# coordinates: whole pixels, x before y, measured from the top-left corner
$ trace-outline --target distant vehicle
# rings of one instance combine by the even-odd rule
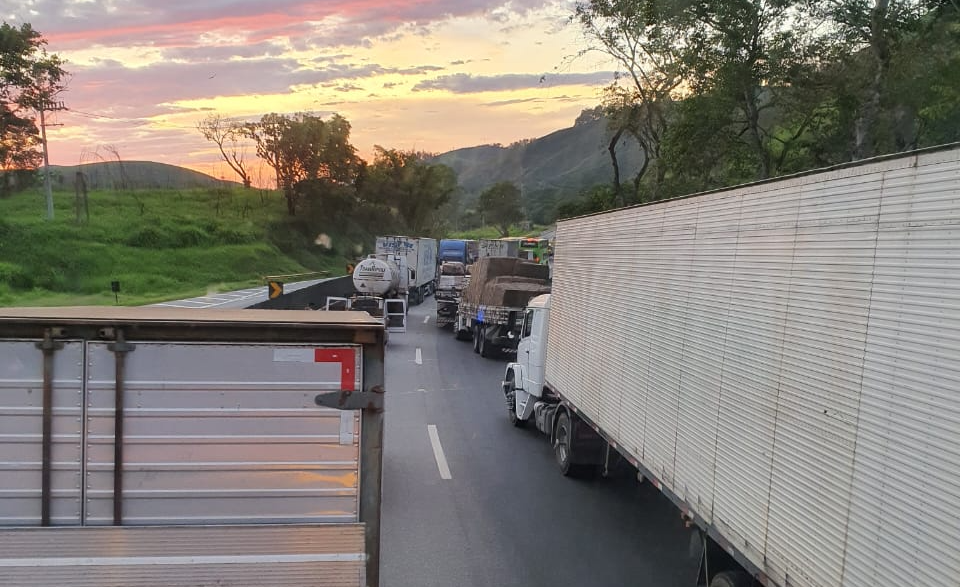
[[[400,270],[399,282],[397,286],[399,293],[406,296],[410,305],[418,305],[428,296],[432,294],[436,284],[438,265],[438,244],[435,239],[403,236],[381,236],[376,239],[375,254],[376,258],[394,263]]]
[[[458,262],[442,262],[440,269],[440,275],[435,293],[436,307],[436,325],[441,328],[452,324],[455,320],[460,297],[468,278],[465,264]]]
[[[441,263],[446,261],[459,262],[468,265],[473,264],[479,256],[478,249],[478,244],[476,240],[454,239],[444,239],[440,241],[438,258]]]
[[[520,323],[526,303],[534,296],[549,292],[548,267],[515,258],[497,257],[482,257],[472,266],[468,284],[460,297],[454,327],[455,336],[461,340],[474,339],[474,351],[485,357],[492,357],[498,353],[515,351],[520,331]]]
[[[480,239],[478,244],[479,252],[479,257],[505,257],[520,258],[520,244],[519,239],[514,239],[507,238],[503,239]]]
[[[516,361],[507,366],[501,384],[513,425],[530,424],[549,437],[562,474],[591,476],[627,461],[678,507],[686,522],[701,529],[702,559],[697,585],[715,587],[849,587],[869,585],[957,585],[960,555],[960,148],[953,146],[873,159],[831,169],[558,222],[556,272],[551,294],[532,299],[525,310]]]
[[[528,237],[519,239],[520,258],[540,264],[547,264],[551,255],[552,251],[549,240],[540,238],[532,238]]]

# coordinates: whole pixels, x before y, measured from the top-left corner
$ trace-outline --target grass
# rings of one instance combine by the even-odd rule
[[[262,283],[262,276],[317,271],[343,272],[344,257],[309,242],[290,244],[284,203],[278,194],[264,191],[216,188],[187,190],[101,191],[89,193],[89,223],[78,223],[75,218],[72,193],[55,193],[55,220],[44,220],[45,206],[41,192],[34,190],[0,199],[0,305],[78,305],[115,303],[110,282],[120,281],[120,303],[134,305],[240,288]]]

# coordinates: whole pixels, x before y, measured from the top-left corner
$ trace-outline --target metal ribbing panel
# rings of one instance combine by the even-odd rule
[[[350,586],[363,585],[363,526],[355,524],[299,526],[115,527],[34,529],[0,529],[0,572],[6,584],[22,587],[95,587],[195,587],[199,585],[228,585],[234,587],[258,587],[271,584],[279,587]]]
[[[679,394],[684,347],[686,311],[691,287],[691,273],[697,217],[697,201],[668,202],[664,207],[663,228],[654,248],[656,276],[653,283],[650,356],[644,437],[645,461],[652,472],[668,487],[673,489],[678,418]]]
[[[839,585],[841,573],[849,490],[852,477],[858,399],[872,277],[882,174],[877,171],[850,177],[831,176],[803,185],[789,285],[790,293],[781,370],[766,545],[771,575],[784,584],[804,579],[815,585]]]
[[[0,526],[39,525],[41,518],[43,352],[36,347],[37,341],[0,340]],[[51,525],[75,525],[80,523],[81,490],[82,380],[82,342],[65,342],[63,348],[54,352],[51,466]]]
[[[886,174],[864,371],[843,585],[856,586],[886,584],[939,585],[955,584],[960,570],[960,350],[960,153],[955,151],[918,157],[916,164]]]
[[[778,378],[782,354],[795,228],[800,200],[796,181],[765,185],[762,189],[743,191],[740,228],[730,300],[719,411],[713,516],[714,522],[737,547],[754,561],[762,563],[762,553],[766,534],[768,493],[770,486],[777,402]]]
[[[301,522],[352,522],[357,520],[358,440],[355,427],[352,442],[342,445],[341,413],[314,405],[314,396],[321,391],[341,389],[345,375],[342,362],[316,362],[316,347],[243,344],[184,344],[137,343],[135,352],[129,353],[125,394],[125,422],[122,502],[124,524],[172,524]],[[114,358],[105,343],[89,343],[88,428],[86,459],[86,524],[109,524],[113,518],[113,386]],[[351,384],[359,389],[357,362],[350,369]],[[355,362],[360,360],[360,347],[353,347]]]
[[[717,194],[699,198],[696,239],[689,288],[689,299],[686,310],[684,338],[684,353],[682,358],[676,455],[676,481],[674,490],[687,501],[707,520],[712,520],[715,450],[724,348],[740,216],[740,198],[727,194]]]

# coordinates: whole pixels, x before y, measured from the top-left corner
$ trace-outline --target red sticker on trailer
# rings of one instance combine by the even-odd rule
[[[356,354],[354,349],[315,349],[314,362],[325,363],[340,363],[341,367],[341,390],[350,391],[356,391],[355,377],[356,359]]]

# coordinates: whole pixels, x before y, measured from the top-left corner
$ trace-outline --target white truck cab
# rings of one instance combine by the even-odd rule
[[[518,344],[517,361],[508,364],[503,387],[510,408],[512,412],[511,419],[517,426],[533,417],[535,402],[543,396],[543,390],[551,294],[544,294],[531,299],[524,313],[520,340]]]

